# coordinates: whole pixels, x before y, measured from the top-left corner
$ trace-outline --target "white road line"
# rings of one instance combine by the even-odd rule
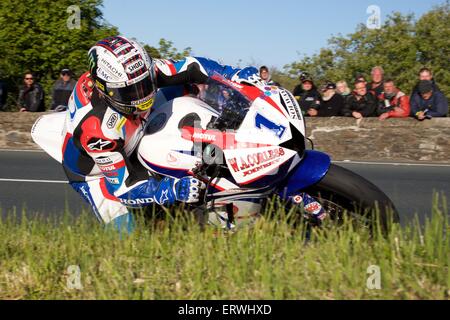
[[[25,152],[42,153],[46,153],[42,150],[41,150],[35,149],[37,150],[31,149],[27,150],[25,149],[21,150],[23,149],[0,149],[0,152]]]
[[[381,165],[402,166],[413,166],[434,167],[450,167],[450,164],[437,164],[423,163],[425,164],[417,163],[405,163],[399,162],[401,163],[389,162],[372,162],[366,161],[368,162],[362,161],[357,161],[345,160],[343,161],[332,161],[332,163],[345,164],[355,164],[376,165]]]
[[[20,179],[10,179],[0,178],[0,182],[17,182],[36,183],[46,183],[63,184],[67,184],[68,182],[69,181],[51,180],[38,180]]]

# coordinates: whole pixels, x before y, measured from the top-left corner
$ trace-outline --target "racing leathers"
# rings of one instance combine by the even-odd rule
[[[91,206],[98,220],[107,224],[113,221],[118,228],[126,227],[129,231],[132,227],[132,217],[127,207],[140,207],[156,203],[160,205],[170,205],[177,201],[190,202],[190,198],[199,187],[196,179],[183,178],[179,180],[168,178],[160,180],[149,175],[148,171],[139,163],[135,150],[144,133],[145,123],[150,111],[138,116],[121,114],[109,107],[98,91],[89,72],[81,76],[70,98],[65,125],[65,137],[62,149],[63,159],[63,166],[72,186]],[[241,79],[257,73],[257,69],[253,68],[235,69],[229,66],[223,66],[209,59],[197,57],[189,57],[179,61],[155,60],[156,84],[158,88],[203,83],[213,74],[217,73],[231,80]],[[175,97],[165,96],[167,101]]]

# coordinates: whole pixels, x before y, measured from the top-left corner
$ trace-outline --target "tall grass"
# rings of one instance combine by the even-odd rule
[[[349,222],[339,228],[314,230],[309,241],[305,240],[305,229],[293,228],[287,213],[280,210],[272,215],[277,217],[262,219],[252,228],[243,229],[234,234],[224,234],[212,229],[200,230],[195,221],[183,212],[176,212],[162,222],[151,224],[138,218],[136,234],[122,238],[98,225],[88,212],[76,219],[67,215],[58,221],[29,220],[25,215],[19,221],[10,218],[0,222],[0,299],[449,299],[450,285],[449,262],[450,258],[449,223],[446,203],[435,199],[432,217],[421,227],[417,220],[406,227],[392,225],[388,234],[375,233],[371,235],[367,230],[357,229]],[[381,278],[379,289],[367,288],[370,266],[379,266]],[[79,286],[73,286],[74,273],[68,266],[78,266],[80,271]]]

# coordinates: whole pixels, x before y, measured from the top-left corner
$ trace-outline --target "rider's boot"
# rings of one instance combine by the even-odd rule
[[[303,206],[304,217],[310,224],[320,226],[327,216],[327,213],[323,207],[315,198],[303,192],[296,195],[289,197],[290,202],[297,206]]]

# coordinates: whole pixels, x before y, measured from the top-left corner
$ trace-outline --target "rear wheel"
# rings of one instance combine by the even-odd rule
[[[351,171],[333,164],[332,164],[328,172],[321,181],[305,191],[310,195],[316,198],[323,206],[329,214],[330,218],[338,223],[344,220],[347,216],[369,228],[377,221],[382,229],[386,231],[390,221],[398,224],[400,219],[397,211],[394,205],[387,195],[372,183],[362,177]]]

